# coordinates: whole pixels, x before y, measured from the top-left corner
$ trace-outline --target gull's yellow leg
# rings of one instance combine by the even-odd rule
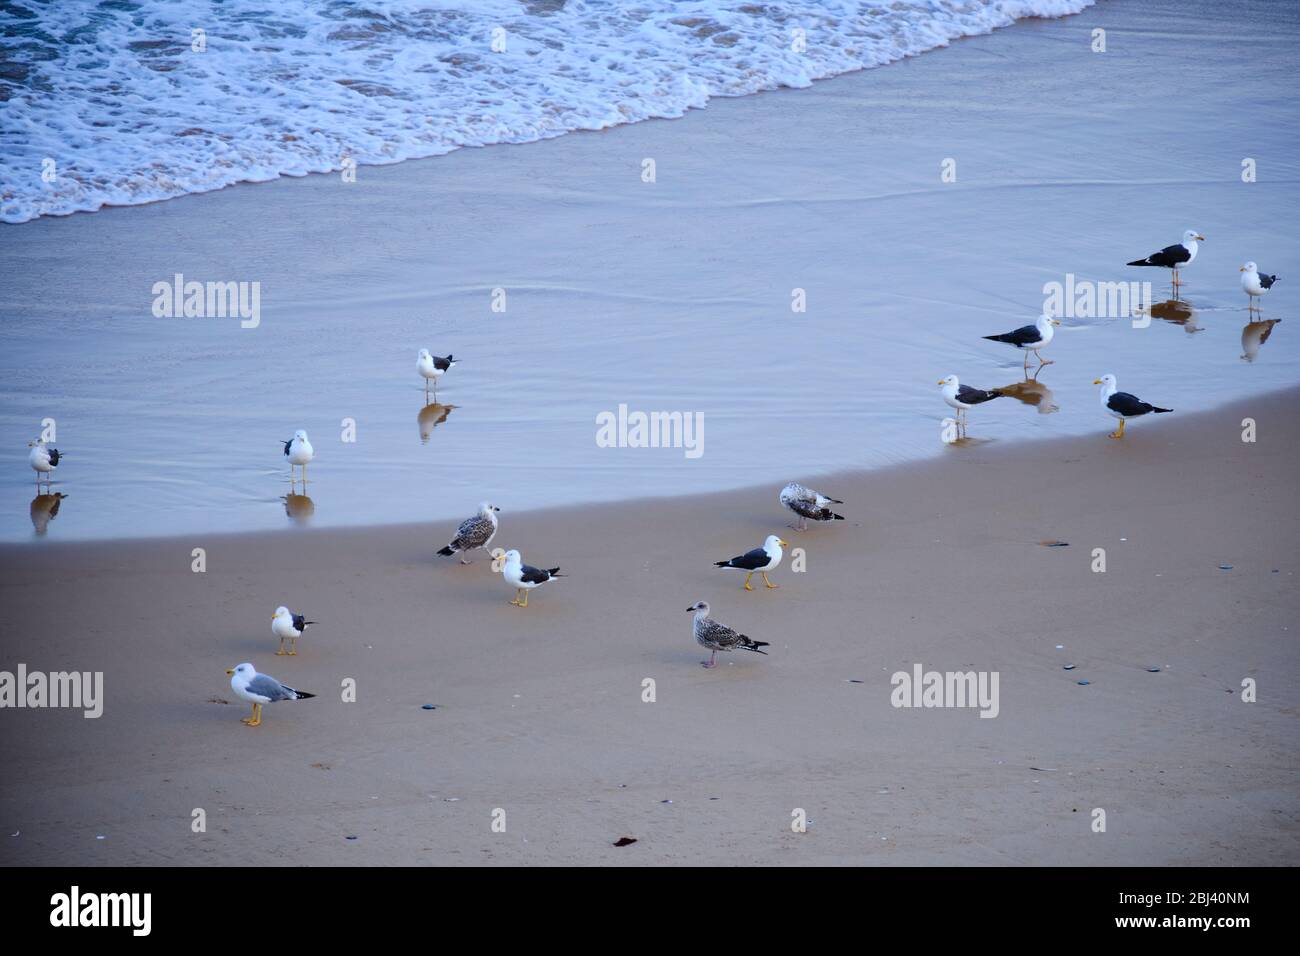
[[[257,714],[257,705],[255,702],[252,706],[252,712],[250,716],[245,718],[241,718],[241,722],[251,726],[254,725]]]
[[[528,596],[529,592],[526,588],[523,592],[523,600],[520,606],[526,608],[528,605]]]
[[[295,637],[291,639],[290,649],[287,653],[291,656],[296,656],[296,642],[297,638]]]
[[[750,583],[750,580],[752,577],[753,572],[748,572],[743,586],[743,590],[752,591],[753,589]]]
[[[279,650],[276,653],[277,656],[284,656],[286,653],[284,646],[285,637],[281,637],[280,646]]]
[[[521,589],[516,587],[516,593],[514,597],[510,603],[516,606],[520,606],[520,599]]]
[[[249,723],[249,726],[259,726],[262,720],[261,713],[262,705],[256,702],[253,706],[254,713],[253,718]]]
[[[780,586],[771,583],[768,579],[766,572],[761,572],[766,588],[777,588]]]
[[[1120,420],[1120,424],[1117,430],[1108,436],[1114,439],[1120,439],[1123,437],[1126,420],[1121,418]]]

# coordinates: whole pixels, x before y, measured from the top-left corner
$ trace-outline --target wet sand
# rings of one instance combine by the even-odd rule
[[[972,413],[972,443],[945,449],[939,461],[825,477],[790,473],[839,496],[849,520],[801,534],[785,529],[775,484],[730,493],[503,515],[498,544],[571,575],[534,593],[526,611],[481,558],[468,568],[435,556],[449,524],[0,548],[0,631],[6,668],[104,670],[104,716],[21,709],[0,715],[0,861],[9,864],[1127,864],[1294,865],[1299,862],[1296,724],[1298,519],[1295,474],[1300,432],[1295,389],[1197,415],[1194,406],[1132,424],[1122,443],[1104,437],[1112,424],[1096,406],[1088,436],[1016,445],[980,436],[980,409]],[[925,669],[999,672],[999,716],[984,720],[972,709],[894,709],[890,676],[919,662]],[[806,549],[807,571],[777,570],[779,590],[747,592],[711,563],[756,545],[771,531]],[[268,706],[260,728],[243,727],[223,669],[245,660],[318,698]],[[685,607],[704,598],[720,620],[771,644],[769,655],[724,655],[715,671],[702,670]],[[293,658],[276,657],[269,616],[283,602],[316,619]],[[192,548],[207,549],[207,572],[191,572]],[[1258,703],[1240,700],[1244,678],[1258,681]],[[1240,441],[1244,417],[1256,419],[1258,442]],[[807,811],[807,833],[790,831],[793,809]],[[1106,810],[1106,833],[1090,832],[1093,808]],[[1106,548],[1107,572],[1092,572],[1093,548]],[[193,809],[206,810],[207,833],[191,832]],[[339,699],[344,679],[356,679],[356,702]],[[655,679],[656,702],[642,702],[643,679]],[[505,833],[490,830],[495,809],[506,811]]]
[[[786,462],[816,473],[937,457],[943,407],[934,381],[952,372],[976,387],[1004,386],[1020,377],[1021,355],[982,338],[1036,319],[1047,281],[1150,281],[1163,297],[1168,274],[1123,266],[1197,228],[1209,238],[1186,275],[1189,309],[1136,329],[1120,318],[1067,318],[1042,380],[1055,390],[1055,415],[1006,402],[983,413],[984,433],[1009,441],[1090,432],[1094,378],[1107,371],[1175,406],[1243,397],[1300,381],[1300,337],[1293,325],[1300,261],[1291,227],[1300,217],[1300,127],[1260,118],[1271,91],[1288,89],[1300,65],[1300,20],[1295,3],[1222,4],[1214,0],[1107,0],[1073,18],[1028,21],[899,63],[791,90],[715,102],[682,118],[362,170],[352,185],[328,175],[239,187],[155,204],[0,228],[0,541],[33,539],[25,443],[53,416],[68,458],[54,487],[71,494],[47,529],[50,541],[285,527],[286,468],[277,442],[305,427],[316,445],[313,521],[325,527],[455,517],[484,496],[528,508],[708,491],[783,478]],[[595,445],[595,416],[619,408],[704,414],[704,455],[692,460],[678,450],[621,455]],[[180,273],[190,280],[261,282],[261,322],[243,330],[236,319],[156,319],[153,286]],[[1249,258],[1284,278],[1265,304],[1265,317],[1283,319],[1252,363],[1239,359],[1246,311],[1237,268]],[[463,360],[439,386],[447,414],[425,414],[415,360],[421,346]],[[1187,80],[1178,97],[1152,100],[1172,76]],[[1258,163],[1258,182],[1240,181],[1243,156]],[[1091,50],[1096,28],[1108,30],[1106,53]],[[792,312],[792,290],[805,291],[807,312]],[[956,182],[940,180],[944,159],[956,161]],[[343,442],[343,419],[356,421],[356,443]],[[656,161],[655,183],[641,181],[644,159]],[[495,288],[506,291],[506,312],[491,311]]]

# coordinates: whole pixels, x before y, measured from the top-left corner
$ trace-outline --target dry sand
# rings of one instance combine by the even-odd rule
[[[433,556],[450,532],[446,524],[0,549],[3,668],[104,670],[107,702],[97,721],[69,711],[14,710],[3,713],[0,857],[7,864],[1295,864],[1297,860],[1297,623],[1296,390],[1197,415],[1193,408],[1134,424],[1121,444],[1098,409],[1095,436],[1016,444],[986,440],[947,450],[941,461],[815,480],[844,499],[849,521],[805,533],[786,532],[774,485],[720,495],[516,514],[505,500],[499,543],[572,575],[535,593],[527,611],[509,605],[510,590],[481,557],[470,568]],[[999,671],[1000,714],[892,708],[890,675],[917,662],[934,669]],[[710,563],[755,545],[774,530],[807,550],[807,572],[777,571],[779,590],[748,593]],[[262,727],[247,728],[222,671],[244,659],[319,698],[269,706]],[[709,599],[718,618],[772,644],[770,656],[734,655],[703,671],[685,607]],[[317,619],[294,658],[275,658],[269,616],[283,602]],[[207,548],[207,573],[191,572],[191,548]],[[1259,441],[1241,442],[1243,417],[1257,419]],[[1108,571],[1091,572],[1092,548],[1106,548]],[[1106,809],[1107,832],[1090,832],[1092,808]],[[1245,677],[1258,680],[1258,703],[1240,700]],[[808,832],[791,832],[792,809],[808,811]],[[207,811],[207,833],[191,832],[192,809]],[[340,701],[343,679],[356,679],[357,702]],[[657,702],[641,702],[645,677],[656,680]],[[491,832],[494,808],[506,810],[506,833]]]

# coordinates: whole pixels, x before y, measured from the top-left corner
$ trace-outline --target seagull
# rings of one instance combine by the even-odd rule
[[[305,486],[306,480],[306,466],[314,457],[314,451],[305,430],[298,429],[291,440],[283,442],[285,456],[289,459],[291,466],[291,483],[293,479],[293,466],[302,466],[302,479]]]
[[[516,606],[526,608],[528,604],[528,592],[555,578],[563,576],[559,567],[547,569],[538,568],[523,564],[520,552],[516,550],[508,550],[504,555],[505,561],[502,567],[502,573],[505,580],[514,586],[516,591],[514,599],[510,603]]]
[[[488,545],[498,531],[498,520],[495,513],[501,510],[485,501],[481,503],[477,513],[460,524],[452,541],[446,546],[438,551],[439,555],[450,556],[459,552],[467,552],[479,547],[488,552]],[[471,562],[462,557],[459,563],[467,565]]]
[[[1240,268],[1242,289],[1248,294],[1248,311],[1256,307],[1255,299],[1262,296],[1271,289],[1272,285],[1278,280],[1278,276],[1259,273],[1256,263],[1252,261],[1246,263]]]
[[[275,653],[279,656],[296,656],[296,640],[304,633],[307,626],[317,622],[305,620],[304,615],[292,613],[287,607],[281,606],[276,609],[272,619],[272,632],[280,638],[280,649]],[[284,645],[286,639],[291,640],[290,649],[286,651]]]
[[[709,668],[715,666],[716,653],[720,650],[731,651],[738,647],[766,655],[761,648],[769,646],[768,642],[755,641],[717,622],[709,617],[710,607],[707,602],[699,602],[686,610],[695,614],[693,622],[693,634],[697,643],[712,652],[709,661],[701,662],[702,666]]]
[[[1053,360],[1041,358],[1040,350],[1050,344],[1054,336],[1054,327],[1061,325],[1060,321],[1045,314],[1036,319],[1035,324],[1022,327],[1006,334],[983,336],[984,339],[1013,345],[1025,352],[1024,370],[1028,372],[1029,352],[1033,352],[1038,360],[1040,369],[1047,364],[1053,364]]]
[[[746,572],[746,576],[743,589],[753,591],[750,581],[754,573],[761,573],[766,588],[775,588],[780,587],[768,581],[767,572],[776,568],[781,562],[783,555],[782,547],[789,544],[774,534],[768,536],[762,546],[726,561],[715,562],[715,567],[740,570]]]
[[[1132,261],[1126,264],[1132,266],[1147,266],[1171,268],[1173,272],[1173,283],[1175,287],[1181,284],[1178,271],[1179,265],[1190,265],[1196,256],[1198,248],[1197,241],[1205,241],[1205,237],[1196,231],[1190,229],[1184,232],[1181,243],[1169,246],[1142,259]]]
[[[36,473],[36,478],[38,490],[41,483],[41,476],[45,475],[45,484],[49,486],[53,470],[59,463],[62,454],[55,448],[49,447],[42,439],[28,441],[28,446],[32,449],[29,455],[29,465]]]
[[[242,663],[232,669],[227,669],[226,673],[231,676],[231,687],[235,695],[253,704],[251,717],[241,718],[241,722],[251,726],[258,726],[261,722],[261,709],[263,704],[281,700],[307,699],[317,696],[310,693],[299,691],[283,684],[269,675],[257,673],[251,663]]]
[[[417,371],[425,380],[426,396],[428,392],[429,381],[433,380],[435,395],[437,380],[458,362],[449,354],[445,357],[434,356],[426,349],[421,349],[418,354]]]
[[[1131,394],[1117,391],[1117,380],[1113,374],[1105,374],[1100,379],[1094,380],[1093,384],[1102,386],[1100,396],[1102,406],[1109,414],[1118,419],[1120,423],[1117,432],[1110,433],[1109,437],[1120,440],[1123,436],[1126,418],[1138,417],[1150,413],[1167,413],[1173,410],[1155,406],[1140,400]]]
[[[798,516],[799,520],[798,525],[790,525],[796,530],[807,530],[809,518],[816,521],[845,520],[842,516],[831,511],[828,505],[844,503],[840,500],[831,498],[795,482],[791,482],[782,489],[779,498],[781,504]]]
[[[1000,391],[979,389],[960,384],[956,375],[949,375],[937,383],[943,386],[942,395],[945,403],[957,411],[957,423],[959,430],[959,436],[964,436],[966,428],[966,413],[969,408],[1002,396]]]

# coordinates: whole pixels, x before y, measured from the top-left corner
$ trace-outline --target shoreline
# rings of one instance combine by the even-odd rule
[[[847,520],[801,534],[786,530],[776,488],[503,516],[496,544],[569,574],[533,594],[527,611],[509,606],[510,590],[479,556],[469,568],[435,556],[451,527],[374,528],[146,541],[0,547],[0,632],[8,665],[104,672],[104,716],[88,721],[75,711],[13,710],[1,745],[0,824],[21,835],[0,844],[0,864],[523,864],[1297,864],[1295,717],[1300,691],[1277,676],[1297,673],[1300,650],[1286,632],[1297,618],[1300,526],[1293,473],[1300,433],[1293,390],[1205,412],[1134,421],[1122,443],[1106,440],[1107,421],[1089,438],[950,448],[946,459],[845,476],[821,489],[844,499]],[[894,709],[889,675],[914,667],[1000,673],[1000,709],[994,720],[968,710]],[[711,563],[755,545],[771,532],[806,550],[807,571],[773,573],[780,590],[748,593]],[[318,697],[268,706],[263,727],[243,727],[222,670],[244,660]],[[685,607],[707,599],[717,620],[770,643],[769,655],[720,655],[716,670],[701,670]],[[320,622],[301,640],[298,658],[278,658],[266,618],[282,602]],[[1241,702],[1237,687],[1246,676],[1259,681],[1258,703]],[[207,546],[207,572],[192,572],[190,547]],[[1089,570],[1094,546],[1110,552],[1107,573]],[[792,807],[807,810],[808,833],[790,832]],[[1108,833],[1091,833],[1089,813],[1106,808]],[[1257,420],[1258,442],[1241,442],[1241,418]],[[191,833],[190,811],[207,811],[208,833]],[[507,833],[490,831],[494,809],[507,810]],[[358,700],[345,704],[337,688],[353,678]],[[657,681],[657,701],[642,701],[645,678]]]

